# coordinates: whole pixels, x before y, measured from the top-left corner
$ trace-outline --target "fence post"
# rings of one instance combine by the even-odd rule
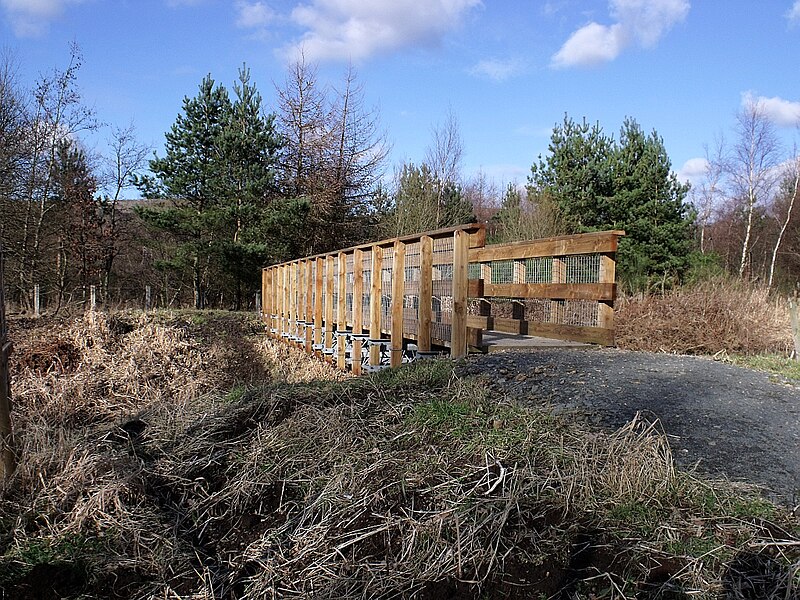
[[[598,281],[602,284],[615,284],[615,257],[611,254],[600,254],[600,264]],[[614,317],[613,300],[609,302],[605,301],[598,302],[598,319],[597,326],[602,328],[614,330]],[[613,338],[610,343],[613,345]]]
[[[363,251],[360,249],[355,249],[353,255],[353,293],[352,316],[353,331],[352,356],[352,371],[354,375],[360,375],[362,371],[361,367],[362,345],[361,335],[363,331]]]
[[[10,477],[15,467],[15,454],[13,448],[13,440],[10,413],[10,405],[11,395],[9,371],[9,358],[12,351],[12,345],[8,340],[6,323],[3,275],[4,267],[4,256],[2,247],[0,245],[0,479],[5,480]]]
[[[456,230],[454,234],[453,257],[453,275],[452,288],[453,300],[451,334],[451,358],[461,358],[467,356],[467,317],[468,283],[469,243],[469,234],[462,230]]]
[[[346,289],[346,254],[341,252],[338,255],[338,262],[337,287],[338,291],[336,316],[337,322],[337,357],[336,361],[337,367],[343,370],[346,368],[346,339],[342,334],[347,329],[346,314],[346,302],[347,298]]]
[[[800,361],[800,315],[798,315],[798,298],[796,294],[794,297],[790,296],[788,300],[791,323],[794,345],[794,358],[796,361]]]
[[[334,268],[334,257],[331,255],[326,256],[325,283],[325,309],[324,322],[325,326],[324,347],[326,349],[332,348],[333,344],[334,304],[333,302],[335,277]]]
[[[145,312],[149,312],[151,308],[151,286],[147,285],[145,288],[145,301],[144,308]]]
[[[370,338],[375,339],[381,339],[381,305],[382,283],[382,267],[383,251],[380,246],[374,245],[372,248],[370,304]],[[380,364],[380,347],[371,344],[370,351],[370,366],[376,366]]]
[[[432,347],[431,333],[432,327],[433,256],[433,239],[429,236],[422,236],[420,243],[420,278],[418,320],[418,337],[417,342],[418,350],[424,352],[430,352]]]
[[[39,284],[34,284],[34,317],[39,318],[41,313],[40,308],[41,310],[40,299],[40,288]]]
[[[390,345],[391,351],[390,366],[395,367],[400,365],[402,361],[404,330],[404,313],[403,309],[405,282],[405,257],[406,247],[404,243],[398,240],[394,244],[392,275],[391,308],[391,326]]]

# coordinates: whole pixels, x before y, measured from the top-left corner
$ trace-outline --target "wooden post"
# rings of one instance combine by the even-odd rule
[[[394,254],[392,272],[391,323],[391,332],[390,343],[391,353],[390,366],[395,367],[402,363],[402,356],[404,336],[403,309],[405,281],[405,244],[397,239],[394,244]]]
[[[314,272],[315,265],[313,261],[307,259],[306,264],[306,272],[305,289],[306,298],[304,319],[306,323],[304,335],[305,343],[305,350],[309,355],[312,351],[312,325],[314,317],[314,299],[313,295],[314,287]]]
[[[370,302],[370,337],[373,339],[381,339],[381,305],[382,283],[382,266],[383,250],[375,244],[372,248],[371,279]],[[380,348],[371,345],[370,350],[370,366],[376,366],[380,364]]]
[[[97,304],[96,289],[96,285],[90,285],[90,311],[95,313]]]
[[[303,340],[297,343],[299,347],[304,348],[305,344],[305,330],[303,326],[297,324],[298,321],[303,321],[305,317],[306,307],[305,291],[306,287],[305,282],[305,274],[306,260],[301,260],[297,262],[296,276],[297,274],[296,289],[296,295],[297,299],[296,303],[295,320],[294,325],[297,337]]]
[[[38,318],[41,314],[40,295],[40,288],[39,284],[34,284],[34,317]]]
[[[601,283],[615,284],[615,259],[613,254],[600,254],[599,279],[597,280]],[[614,311],[613,307],[614,301],[602,301],[598,302],[598,313],[597,326],[602,328],[614,330]]]
[[[467,316],[468,282],[469,240],[469,234],[461,230],[456,230],[454,234],[453,257],[453,306],[451,332],[451,358],[461,358],[467,355]]]
[[[794,358],[796,361],[800,361],[800,316],[798,313],[798,299],[796,295],[793,297],[789,297],[789,308],[791,323],[794,345]]]
[[[288,281],[287,273],[288,267],[285,265],[279,267],[279,288],[278,292],[279,296],[278,329],[277,334],[279,338],[283,338],[283,334],[287,329],[285,315],[286,315],[287,299],[287,279]]]
[[[340,252],[338,255],[338,275],[337,279],[338,283],[337,310],[337,331],[339,335],[337,337],[337,367],[342,370],[346,370],[346,338],[342,334],[347,330],[346,311],[346,300],[347,296],[346,291],[346,254]]]
[[[290,263],[287,268],[287,293],[286,316],[286,330],[290,337],[287,339],[291,345],[291,337],[296,335],[295,314],[295,299],[295,263]]]
[[[423,236],[420,241],[420,283],[419,296],[417,344],[419,351],[430,352],[432,347],[431,333],[432,329],[432,302],[433,280],[433,239],[429,236]]]
[[[353,254],[353,332],[355,335],[353,339],[352,354],[352,372],[356,375],[361,375],[361,369],[362,342],[359,336],[363,333],[363,252],[361,249],[356,249]]]
[[[559,257],[554,256],[552,260],[552,283],[564,283],[566,279],[565,266],[564,261]],[[564,308],[563,301],[555,300],[551,300],[550,305],[550,323],[563,324],[564,318]]]
[[[260,317],[262,313],[261,309],[262,307],[262,294],[260,291],[255,293],[255,310],[256,312],[259,316]]]
[[[3,282],[4,260],[3,250],[0,245],[0,479],[5,480],[9,478],[15,469],[16,458],[13,448],[13,440],[10,409],[11,392],[9,370],[9,358],[12,352],[12,344],[8,341]]]
[[[325,282],[326,286],[325,295],[325,318],[324,316],[325,330],[324,343],[326,349],[332,348],[333,342],[334,308],[333,298],[334,292],[335,275],[334,270],[334,257],[330,255],[326,257],[326,265]]]
[[[492,268],[491,263],[482,263],[480,266],[480,272],[484,285],[492,283]],[[491,316],[491,302],[485,298],[481,298],[479,304],[479,315],[488,317]],[[491,327],[487,328],[491,330]]]
[[[144,308],[145,312],[148,312],[151,308],[151,286],[147,285],[145,288],[145,297]]]
[[[314,321],[313,344],[318,345],[322,343],[323,311],[323,285],[324,263],[322,257],[316,258],[314,288],[315,286],[314,311]]]

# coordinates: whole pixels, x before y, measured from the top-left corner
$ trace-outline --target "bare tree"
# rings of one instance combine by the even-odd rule
[[[68,66],[64,71],[55,70],[51,76],[40,78],[34,90],[34,106],[28,125],[28,150],[27,179],[24,192],[25,207],[22,222],[19,269],[17,279],[22,298],[31,287],[32,279],[38,276],[49,213],[56,207],[51,200],[51,196],[58,149],[61,143],[74,137],[82,131],[95,130],[99,125],[93,110],[83,104],[77,85],[77,74],[81,66],[82,59],[80,49],[73,43],[70,47],[70,58]]]
[[[773,124],[766,114],[764,108],[758,101],[748,101],[737,114],[737,124],[735,129],[737,138],[723,167],[731,182],[733,195],[742,203],[745,217],[745,227],[738,270],[739,276],[744,276],[749,263],[753,234],[754,219],[757,207],[767,202],[774,191],[780,157],[780,144]]]
[[[316,68],[307,64],[302,56],[291,67],[283,87],[277,89],[279,100],[278,124],[285,143],[282,167],[289,184],[287,191],[310,202],[308,246],[305,251],[312,253],[328,250],[362,240],[371,210],[372,198],[380,182],[389,148],[385,134],[380,128],[378,110],[365,106],[363,89],[352,66],[347,71],[340,89],[323,86],[318,82]]]
[[[706,168],[703,179],[700,184],[691,188],[692,203],[698,212],[697,221],[700,227],[700,251],[705,253],[707,229],[722,193],[722,181],[725,162],[724,157],[724,139],[720,136],[715,141],[713,149],[705,145]]]
[[[445,190],[448,185],[456,185],[460,183],[464,149],[464,143],[460,131],[460,126],[457,118],[450,108],[443,123],[435,125],[432,129],[432,142],[426,153],[425,161],[438,183],[437,198],[437,222],[441,220],[441,213]]]
[[[769,270],[768,283],[768,290],[773,285],[776,263],[780,247],[792,217],[794,206],[800,191],[800,158],[795,150],[793,161],[792,159],[789,169],[785,175],[783,181],[783,186],[786,194],[786,202],[785,215],[782,220],[781,226],[773,248]]]
[[[317,187],[315,179],[316,170],[325,154],[324,150],[330,143],[331,132],[329,130],[330,112],[326,104],[326,91],[319,82],[316,67],[307,63],[303,54],[289,67],[289,72],[282,86],[275,86],[278,97],[278,125],[284,141],[284,151],[282,159],[282,168],[289,187],[287,191],[299,197],[313,194]]]
[[[108,298],[110,279],[114,261],[119,252],[119,231],[120,227],[118,206],[123,190],[130,186],[133,179],[145,165],[151,148],[137,141],[135,125],[131,123],[125,128],[113,126],[108,143],[110,154],[106,159],[103,171],[103,179],[106,195],[100,202],[103,213],[103,235],[104,241],[102,283],[104,294]]]

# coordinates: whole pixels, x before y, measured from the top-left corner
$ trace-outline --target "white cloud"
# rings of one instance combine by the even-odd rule
[[[704,177],[709,167],[709,163],[707,159],[702,157],[689,158],[676,173],[678,180],[682,182],[688,182],[695,186]]]
[[[686,18],[690,7],[688,0],[610,0],[609,8],[611,16],[615,21],[612,25],[603,25],[592,21],[574,32],[557,53],[552,57],[551,66],[555,68],[565,68],[577,66],[593,66],[614,60],[628,47],[634,44],[647,48],[654,46],[673,26]]]
[[[264,27],[270,23],[275,19],[275,13],[266,3],[259,1],[251,3],[242,0],[238,0],[235,5],[237,14],[236,26],[240,28],[249,29],[260,28]]]
[[[742,106],[748,106],[755,105],[759,107],[770,120],[779,126],[792,127],[800,125],[800,102],[786,100],[779,97],[773,97],[757,96],[751,91],[742,93]]]
[[[374,55],[413,45],[435,45],[449,31],[457,27],[470,9],[481,4],[480,0],[383,0],[312,0],[310,4],[299,5],[291,13],[292,20],[306,30],[301,39],[293,46],[287,49],[286,54],[293,58],[301,49],[306,59],[311,61],[326,60],[362,60]]]
[[[486,77],[498,82],[503,81],[520,73],[522,69],[522,63],[515,59],[502,60],[498,59],[486,59],[480,61],[473,66],[469,71],[472,75]]]
[[[51,22],[62,15],[67,4],[73,4],[82,0],[0,0],[0,5],[5,11],[16,35],[20,37],[37,37],[46,33]]]
[[[786,17],[790,24],[800,24],[800,0],[795,0],[795,1],[791,8],[786,12]]]

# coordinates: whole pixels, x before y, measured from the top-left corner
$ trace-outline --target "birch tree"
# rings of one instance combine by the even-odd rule
[[[781,150],[775,127],[766,114],[763,106],[758,102],[750,100],[737,112],[735,132],[737,136],[723,166],[732,186],[732,194],[741,204],[744,217],[744,232],[738,269],[739,276],[743,278],[748,268],[753,238],[753,232],[757,208],[767,203],[774,191],[778,172],[777,168],[781,159]]]

